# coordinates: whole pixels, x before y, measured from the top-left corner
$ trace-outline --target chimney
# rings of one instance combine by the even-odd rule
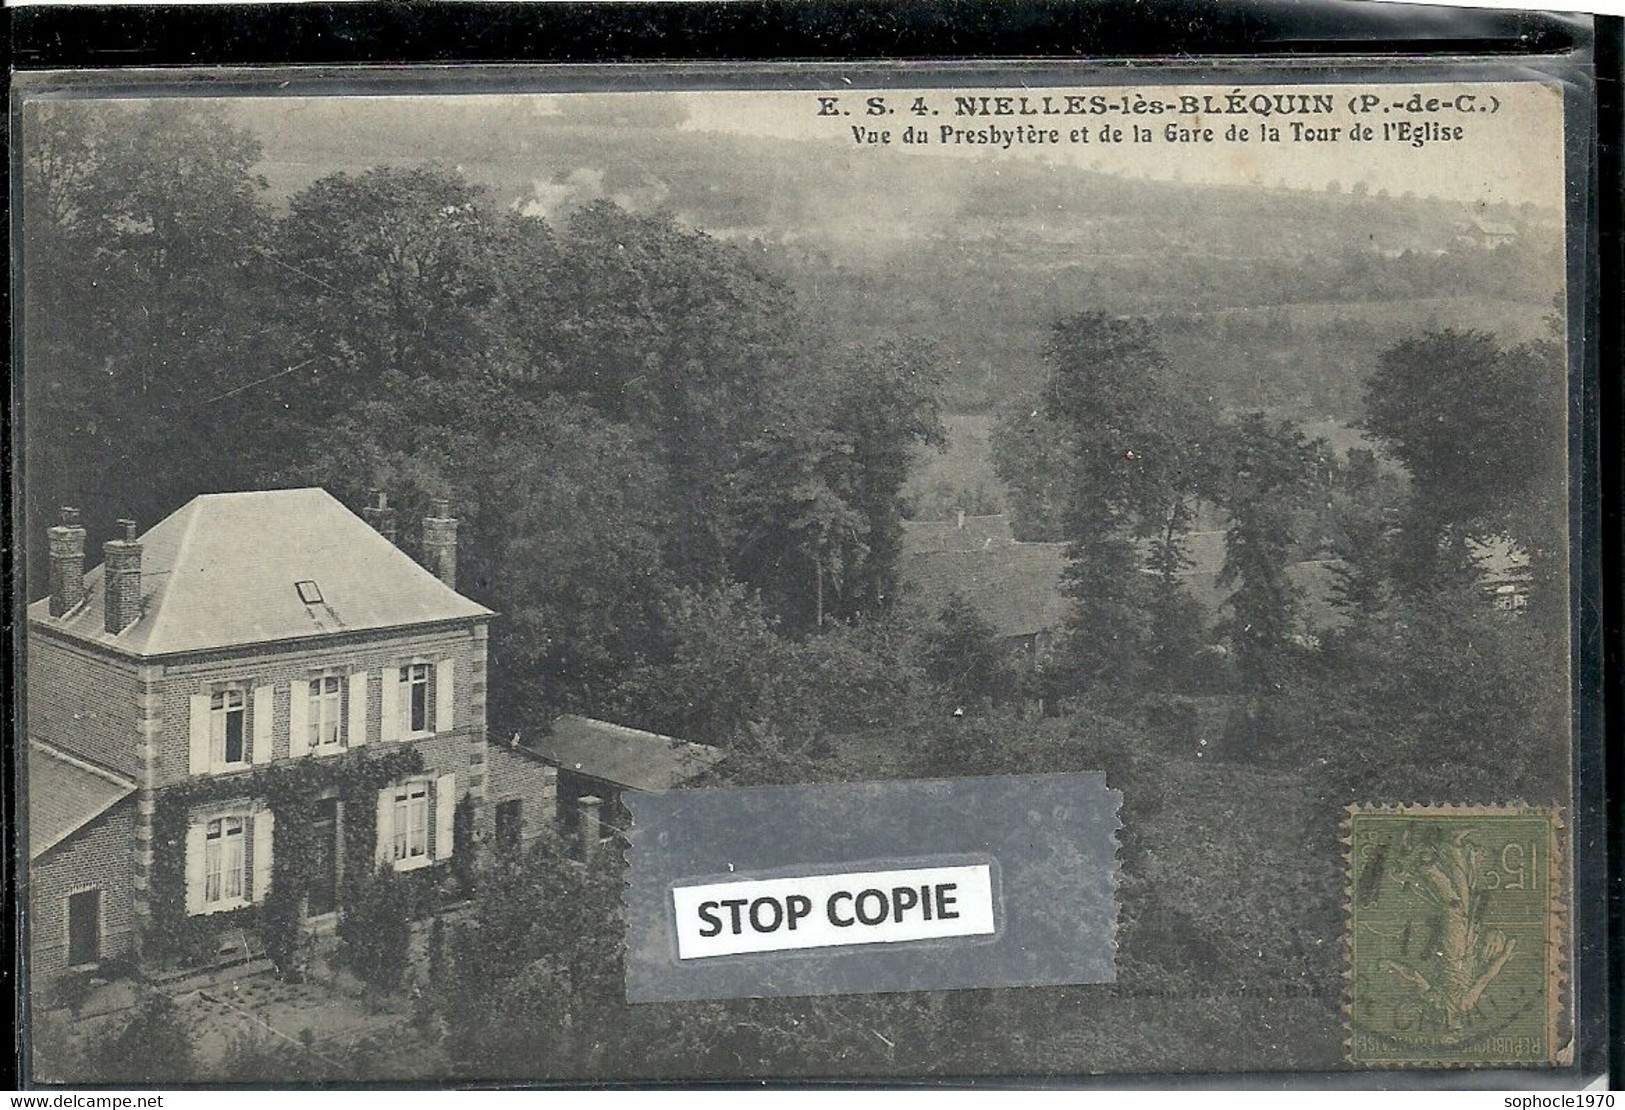
[[[118,635],[140,616],[142,586],[141,579],[142,545],[136,540],[136,522],[123,518],[117,522],[123,538],[108,541],[103,545],[104,559],[105,630],[110,634]]]
[[[450,515],[449,500],[438,498],[433,501],[432,515],[423,519],[422,548],[425,565],[450,588],[456,589],[457,535],[458,521]]]
[[[80,522],[79,508],[63,506],[60,511],[60,523],[48,530],[50,569],[50,615],[59,617],[75,608],[83,601],[85,594],[84,567],[84,549],[86,533]]]
[[[372,490],[373,503],[362,510],[363,519],[373,528],[392,543],[397,541],[395,510],[388,506],[387,494],[379,490]]]

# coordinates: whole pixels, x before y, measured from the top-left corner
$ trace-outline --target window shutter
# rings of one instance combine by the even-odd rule
[[[251,901],[263,902],[271,889],[274,828],[274,812],[268,808],[260,808],[254,815],[252,831],[253,839],[253,863]]]
[[[375,865],[391,863],[393,842],[393,804],[394,786],[379,790],[377,805],[377,825]]]
[[[440,733],[450,732],[454,726],[454,659],[445,659],[436,663],[435,716],[435,732]]]
[[[207,694],[193,694],[190,699],[190,749],[189,770],[192,775],[207,774],[210,770],[210,717],[211,697]]]
[[[454,822],[457,800],[455,772],[437,777],[434,795],[435,825],[434,860],[450,859],[454,850]]]
[[[253,690],[253,713],[252,762],[256,764],[268,763],[272,760],[274,743],[274,686],[260,686]]]
[[[348,682],[348,708],[347,743],[350,748],[365,745],[367,738],[368,684],[368,673],[363,671],[350,674]]]
[[[203,913],[205,893],[205,870],[206,828],[201,822],[194,822],[188,825],[185,842],[185,893],[186,911],[189,916]]]
[[[311,750],[309,727],[309,709],[310,705],[309,680],[297,679],[290,684],[289,736],[290,744],[290,757],[297,758],[307,756]]]
[[[385,669],[381,675],[381,717],[380,738],[381,742],[393,742],[399,738],[400,699],[401,687],[399,668],[391,667]]]

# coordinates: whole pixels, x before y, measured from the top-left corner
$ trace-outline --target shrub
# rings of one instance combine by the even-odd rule
[[[356,885],[350,904],[342,911],[338,925],[339,959],[367,985],[385,993],[392,993],[400,987],[408,962],[414,901],[406,885],[387,863]]]
[[[146,995],[131,1016],[104,1042],[99,1038],[81,1043],[83,1081],[173,1087],[193,1079],[195,1070],[191,1035],[173,1001],[159,993],[153,992]]]

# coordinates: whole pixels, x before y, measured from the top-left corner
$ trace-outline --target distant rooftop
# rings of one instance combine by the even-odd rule
[[[905,555],[957,551],[975,551],[1014,543],[1014,537],[1007,517],[1001,514],[982,516],[967,516],[947,521],[904,521],[901,552]]]
[[[524,742],[531,751],[562,769],[635,790],[659,792],[691,781],[725,758],[721,749],[586,717],[567,715],[555,719],[550,735]]]
[[[904,556],[899,562],[899,572],[905,595],[926,608],[931,616],[937,616],[955,593],[959,594],[1003,637],[1027,636],[1062,626],[1067,616],[1068,600],[1062,591],[1062,573],[1066,564],[1066,543],[1010,543],[969,550],[926,551]]]
[[[105,631],[103,569],[98,566],[87,573],[85,601],[59,618],[50,616],[48,598],[37,601],[27,609],[31,625],[51,628],[72,637],[143,657],[279,641],[332,633],[370,630],[490,616],[491,611],[457,593],[321,488],[199,495],[139,537],[142,548],[140,617],[116,635]]]

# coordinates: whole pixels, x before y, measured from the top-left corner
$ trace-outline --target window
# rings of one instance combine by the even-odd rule
[[[223,816],[207,822],[205,829],[204,895],[203,902],[205,910],[223,908],[246,901],[246,819],[240,816]]]
[[[213,693],[211,701],[210,721],[211,759],[216,766],[242,764],[246,762],[245,738],[245,698],[242,690],[226,689]]]
[[[395,789],[393,811],[393,860],[397,862],[426,858],[428,853],[429,803],[429,782],[421,780],[410,780]]]
[[[308,682],[308,695],[309,699],[308,720],[309,743],[313,750],[336,748],[340,744],[341,682],[338,676],[324,676]]]
[[[317,583],[311,580],[303,580],[295,583],[297,591],[302,602],[307,605],[314,605],[323,603],[323,597]]]
[[[424,662],[401,667],[400,681],[406,688],[400,704],[402,730],[406,735],[426,733],[430,727],[429,706],[430,666]]]
[[[412,870],[451,858],[455,850],[455,818],[457,807],[457,777],[454,771],[436,776],[421,776],[383,787],[377,795],[377,814],[376,865],[391,866],[398,871]]]

